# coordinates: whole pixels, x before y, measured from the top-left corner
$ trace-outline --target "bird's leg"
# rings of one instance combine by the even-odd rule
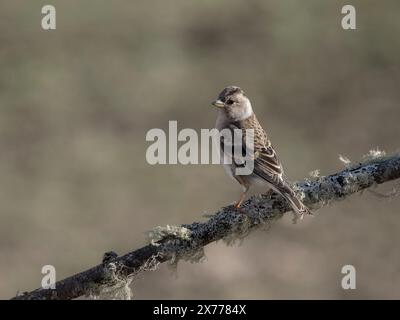
[[[235,203],[234,207],[237,209],[239,209],[246,196],[246,192],[243,192],[241,195],[239,200]]]
[[[241,209],[240,207],[244,200],[245,200],[247,192],[248,192],[249,188],[249,186],[247,185],[243,185],[242,183],[243,189],[243,191],[239,199],[235,204],[234,206],[240,213],[244,213]]]

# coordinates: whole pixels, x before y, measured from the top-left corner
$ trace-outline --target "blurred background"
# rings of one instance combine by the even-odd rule
[[[357,160],[377,146],[389,153],[399,150],[400,83],[400,26],[398,1],[351,0],[357,11],[357,30],[342,30],[341,23],[343,1],[295,0],[266,1],[210,0],[194,2],[181,0],[159,1],[38,1],[0,0],[0,298],[7,299],[19,292],[40,287],[42,266],[48,264],[56,266],[58,280],[86,269],[100,262],[104,252],[112,250],[122,254],[146,244],[145,232],[156,226],[203,221],[203,217],[236,200],[241,190],[218,165],[149,165],[146,161],[146,132],[153,128],[168,129],[168,120],[178,120],[178,128],[213,128],[217,112],[209,105],[223,87],[233,84],[241,86],[249,96],[260,121],[269,133],[291,180],[301,179],[317,168],[324,175],[342,169],[338,154]],[[178,299],[367,298],[400,298],[400,239],[399,198],[386,202],[366,192],[320,210],[297,225],[292,225],[290,215],[273,225],[269,231],[252,233],[241,245],[229,247],[220,242],[206,247],[207,260],[200,264],[180,263],[176,277],[165,264],[156,271],[142,274],[131,284],[135,299]],[[57,9],[57,30],[41,30],[41,7],[52,3]],[[355,265],[357,272],[357,290],[341,290],[341,267],[347,264]],[[379,193],[391,190],[393,183],[378,188]]]

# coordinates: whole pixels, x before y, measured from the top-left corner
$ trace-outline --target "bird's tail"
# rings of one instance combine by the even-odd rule
[[[303,203],[298,197],[292,188],[285,182],[277,186],[277,190],[290,204],[293,210],[302,217],[303,217],[304,214],[312,214],[311,212]]]

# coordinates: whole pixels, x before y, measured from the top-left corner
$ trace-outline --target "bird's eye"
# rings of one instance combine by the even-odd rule
[[[231,105],[235,102],[231,99],[229,99],[229,101],[228,99],[226,103],[229,105]]]

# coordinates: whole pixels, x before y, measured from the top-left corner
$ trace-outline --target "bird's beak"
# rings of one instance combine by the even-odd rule
[[[213,101],[212,104],[214,106],[219,108],[223,108],[225,106],[224,102],[218,99],[218,100]]]

